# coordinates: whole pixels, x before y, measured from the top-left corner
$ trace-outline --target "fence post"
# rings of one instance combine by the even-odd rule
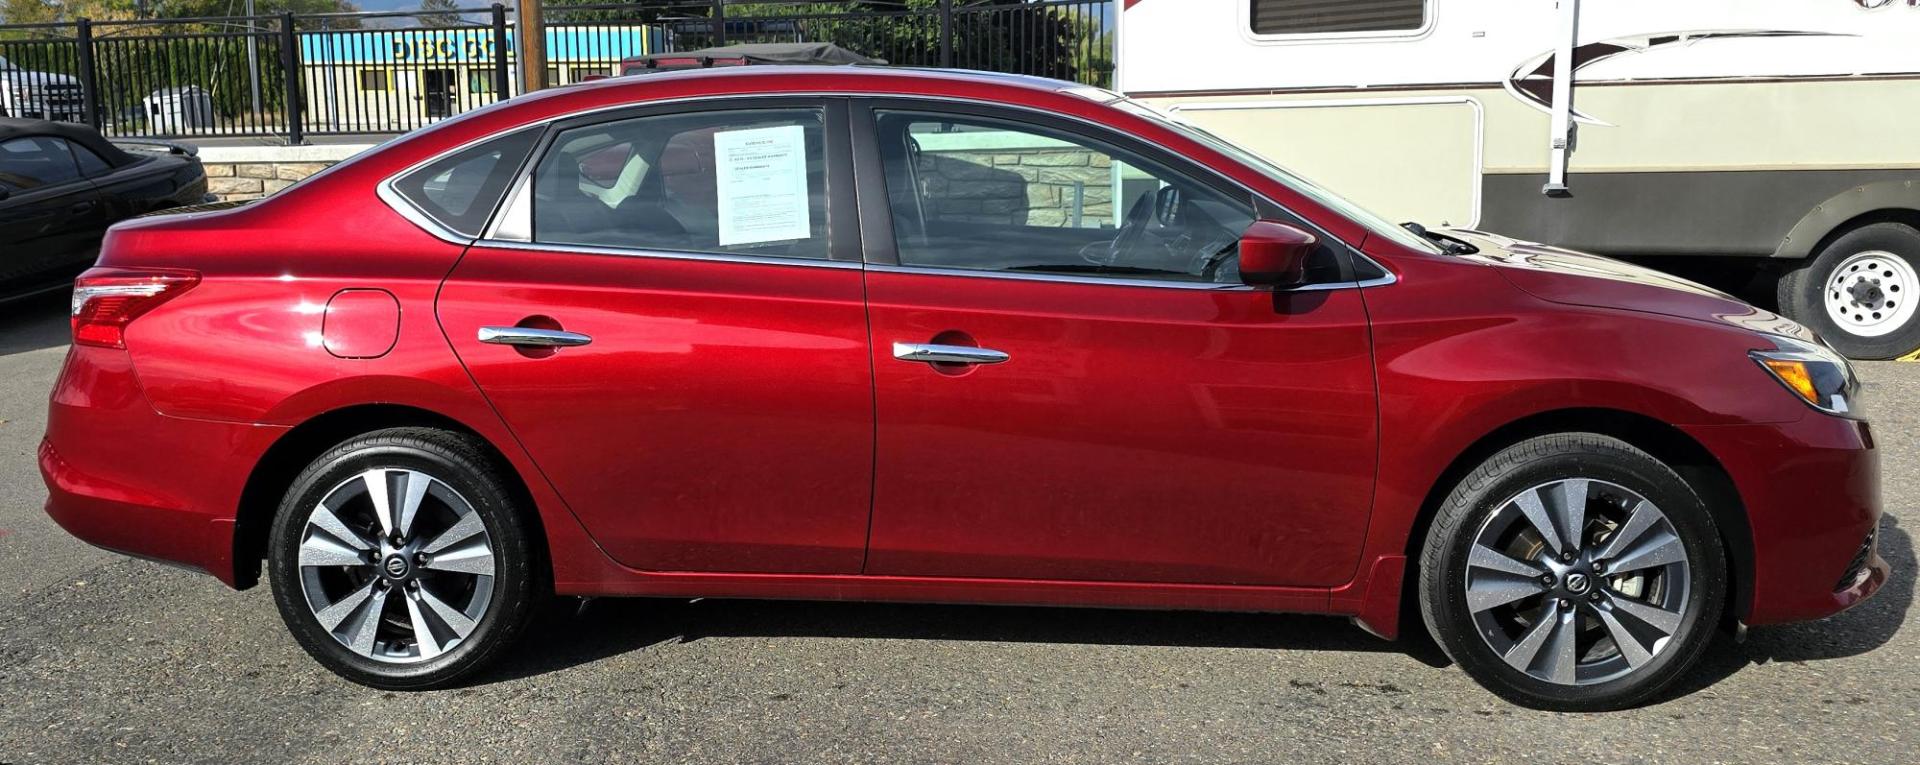
[[[727,37],[725,15],[725,0],[712,0],[712,15],[713,39],[710,47],[718,47],[727,45]]]
[[[76,23],[76,48],[83,101],[83,117],[85,124],[97,130],[101,129],[98,88],[95,65],[94,44],[91,21],[87,18],[79,18]]]
[[[940,67],[950,69],[953,65],[952,46],[954,33],[953,26],[953,13],[952,0],[939,0],[940,22]]]
[[[494,84],[497,100],[506,100],[510,93],[510,71],[508,63],[508,56],[510,49],[506,27],[506,10],[503,4],[496,2],[491,7],[492,15],[491,19],[493,36]]]
[[[305,144],[300,93],[300,59],[294,14],[287,10],[281,14],[282,26],[282,59],[284,72],[285,106],[289,145],[301,145]]]

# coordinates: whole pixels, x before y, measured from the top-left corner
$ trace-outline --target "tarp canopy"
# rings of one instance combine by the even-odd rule
[[[655,70],[666,70],[718,66],[757,65],[886,65],[886,61],[865,56],[830,43],[768,43],[742,44],[675,53],[662,53],[623,59],[622,74],[632,74]]]

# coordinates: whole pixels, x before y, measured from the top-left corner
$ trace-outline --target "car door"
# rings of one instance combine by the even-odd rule
[[[1237,283],[1236,238],[1256,216],[1252,194],[1186,161],[1119,134],[1055,117],[1003,107],[881,101],[863,104],[856,117],[862,211],[865,228],[876,406],[875,502],[867,574],[1266,585],[1333,585],[1349,580],[1358,562],[1376,468],[1376,402],[1366,316],[1359,288],[1350,280],[1282,294]],[[1341,247],[1329,239],[1315,263],[1340,271]]]
[[[67,278],[94,262],[106,224],[97,188],[82,175],[67,141],[58,137],[26,136],[0,142],[0,193],[0,261],[0,292],[36,288],[42,283]]]
[[[437,306],[442,327],[475,380],[554,487],[602,547],[621,564],[649,570],[817,573],[858,573],[862,562],[871,503],[872,389],[856,225],[841,224],[854,206],[828,202],[853,190],[841,101],[781,98],[638,110],[561,123],[552,128],[521,188],[512,194],[491,234],[471,247],[446,281]]]

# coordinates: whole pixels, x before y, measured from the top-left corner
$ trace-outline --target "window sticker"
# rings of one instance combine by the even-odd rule
[[[718,200],[718,244],[727,246],[810,238],[811,226],[806,171],[804,127],[795,125],[719,132],[713,136]]]

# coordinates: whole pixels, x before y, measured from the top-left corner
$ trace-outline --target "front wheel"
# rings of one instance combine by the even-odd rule
[[[1779,283],[1779,303],[1785,313],[1815,329],[1834,348],[1850,358],[1885,359],[1898,357],[1920,348],[1920,279],[1920,231],[1903,223],[1884,222],[1867,225],[1845,233],[1824,247],[1807,265],[1784,276]]]
[[[1651,700],[1696,662],[1711,639],[1726,600],[1725,558],[1717,528],[1700,498],[1669,466],[1623,441],[1596,434],[1576,433],[1536,437],[1496,453],[1457,485],[1438,512],[1421,557],[1420,594],[1425,623],[1446,652],[1483,686],[1510,700],[1529,707],[1565,711],[1598,711],[1629,707]]]
[[[476,670],[503,653],[526,628],[543,587],[535,571],[532,543],[503,476],[470,437],[429,428],[394,428],[354,438],[322,454],[296,478],[281,504],[270,538],[269,571],[276,603],[288,628],[306,651],[329,669],[354,682],[385,689],[420,689],[443,686]]]

